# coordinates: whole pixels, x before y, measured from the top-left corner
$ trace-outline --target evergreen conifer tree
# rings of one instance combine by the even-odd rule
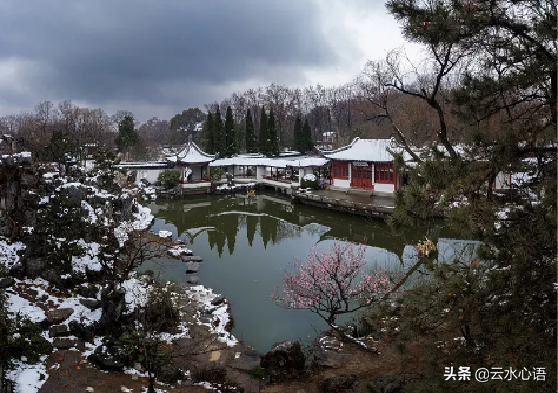
[[[128,148],[132,147],[139,141],[139,137],[138,133],[135,129],[134,122],[134,118],[131,116],[126,116],[118,123],[118,137],[114,140],[120,152],[125,152],[128,156]]]
[[[226,153],[226,139],[225,139],[223,123],[220,112],[219,108],[217,108],[213,123],[214,137],[215,152],[219,154],[219,157],[224,157]]]
[[[388,9],[402,25],[405,37],[428,48],[429,59],[434,65],[431,85],[427,88],[404,85],[394,67],[386,85],[409,97],[427,104],[439,120],[431,129],[446,151],[408,166],[400,159],[400,169],[410,173],[411,184],[397,191],[396,206],[390,223],[397,229],[423,222],[410,217],[450,216],[448,222],[468,237],[482,240],[477,253],[478,258],[469,265],[451,264],[424,264],[434,279],[424,284],[424,295],[408,297],[402,308],[404,312],[398,322],[401,332],[408,332],[406,342],[415,339],[410,335],[426,337],[424,352],[435,354],[439,347],[439,338],[447,334],[459,334],[464,344],[455,346],[444,355],[444,365],[466,363],[473,369],[486,366],[488,360],[493,364],[511,364],[514,369],[527,369],[532,364],[544,364],[546,368],[556,370],[557,306],[556,283],[557,174],[556,130],[557,120],[557,70],[556,31],[557,11],[554,3],[530,0],[509,2],[501,0],[461,2],[390,0],[387,4]],[[422,383],[431,392],[454,390],[477,393],[479,387],[447,383],[439,378],[437,365]],[[494,392],[527,391],[556,392],[556,373],[549,373],[541,385],[505,386],[495,383],[489,388]],[[460,135],[450,135],[446,123],[450,116],[457,120],[452,126],[463,129],[472,125],[479,130],[462,152],[454,148]],[[530,173],[529,179],[510,180],[510,197],[497,197],[493,192],[496,176],[510,171],[521,177],[521,173]],[[437,191],[425,198],[425,183]],[[459,82],[449,79],[458,68]],[[467,202],[451,206],[456,199]]]
[[[246,141],[246,152],[251,153],[252,153],[256,152],[257,148],[256,147],[256,141],[253,120],[250,108],[247,109],[246,118],[246,135],[245,133]]]
[[[308,119],[305,119],[305,123],[304,123],[302,135],[303,135],[302,139],[303,143],[301,145],[303,149],[302,152],[304,152],[311,151],[314,147],[312,139],[311,130],[310,126],[308,122]]]
[[[213,116],[211,112],[209,112],[207,116],[206,123],[205,122],[206,140],[206,144],[205,151],[210,154],[214,154],[215,152],[214,129],[213,120]]]
[[[267,145],[269,144],[268,139],[268,134],[267,130],[268,124],[267,115],[264,107],[262,107],[260,117],[260,122],[259,139],[258,137],[259,145],[259,149],[258,149],[261,154],[266,154],[267,150]]]
[[[270,114],[268,120],[268,133],[270,141],[268,149],[269,149],[269,155],[275,155],[275,156],[279,155],[279,144],[277,131],[275,125],[275,121],[273,111],[271,107]]]
[[[303,146],[302,123],[300,116],[297,116],[294,127],[294,142],[293,146],[294,150],[301,152],[303,152],[304,151]]]
[[[225,153],[228,158],[234,155],[236,151],[235,145],[236,145],[235,141],[234,128],[234,120],[232,112],[232,108],[228,105],[226,112],[224,132],[225,140]]]

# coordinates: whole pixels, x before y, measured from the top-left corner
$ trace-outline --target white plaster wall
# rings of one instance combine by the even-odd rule
[[[264,166],[258,166],[257,169],[257,180],[262,180],[264,178],[265,168]]]
[[[344,188],[350,188],[351,180],[345,180],[337,179],[333,179],[333,186]]]
[[[157,181],[158,179],[158,175],[165,169],[138,169],[137,172],[136,179],[136,183],[140,182],[142,178],[145,178],[149,183],[153,183]]]
[[[392,184],[375,183],[374,186],[374,191],[390,193],[393,193],[394,191],[394,185]]]

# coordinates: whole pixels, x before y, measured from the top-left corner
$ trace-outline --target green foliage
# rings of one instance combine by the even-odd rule
[[[397,228],[419,224],[421,219],[442,216],[465,237],[483,240],[477,261],[470,265],[433,265],[424,267],[432,278],[403,297],[405,304],[400,319],[401,342],[423,338],[425,343],[424,363],[431,367],[426,379],[413,387],[405,387],[406,392],[459,390],[472,392],[485,391],[497,392],[556,391],[556,374],[547,372],[547,382],[504,384],[464,384],[440,382],[444,366],[465,364],[474,369],[485,366],[523,368],[544,367],[548,370],[556,370],[557,296],[553,286],[555,281],[557,238],[556,173],[557,153],[547,145],[556,141],[557,55],[555,46],[557,13],[555,6],[537,1],[514,2],[512,8],[508,1],[442,2],[413,2],[405,0],[389,0],[386,7],[401,23],[406,37],[427,47],[440,83],[423,89],[396,84],[394,88],[425,102],[437,112],[440,123],[451,115],[454,129],[477,128],[471,144],[461,156],[451,158],[435,147],[417,168],[408,168],[412,183],[397,193],[395,211],[390,223]],[[513,195],[497,198],[492,185],[498,173],[511,171],[530,175],[524,183],[514,186]],[[444,94],[436,95],[449,80],[447,76],[449,68],[460,68],[460,79]],[[445,147],[449,144],[440,125],[437,136]],[[447,109],[446,103],[452,105],[451,114]],[[518,18],[521,13],[529,18]]]
[[[205,151],[210,154],[215,154],[215,140],[214,129],[213,116],[211,112],[209,112],[204,126],[204,130],[206,134],[206,142]]]
[[[275,126],[275,120],[273,112],[273,108],[271,108],[270,113],[268,120],[268,128],[267,132],[270,142],[268,148],[267,155],[274,156],[279,155],[279,144],[277,130]]]
[[[211,167],[211,178],[216,181],[221,180],[222,176],[226,173],[225,172],[221,167]]]
[[[224,130],[225,142],[225,156],[230,157],[239,152],[236,146],[234,120],[232,112],[232,108],[228,105],[226,113]]]
[[[311,130],[310,126],[308,122],[308,119],[305,119],[304,125],[302,131],[302,135],[301,148],[302,148],[301,152],[305,152],[313,150],[314,147],[312,139]]]
[[[121,152],[134,145],[139,141],[139,136],[137,130],[135,130],[134,122],[134,118],[131,116],[126,116],[119,122],[118,129],[118,136],[115,140],[116,145]]]
[[[302,131],[302,121],[300,117],[301,116],[297,116],[295,121],[294,130],[294,150],[301,152],[305,152],[305,148],[304,143],[303,144],[304,139]]]
[[[180,182],[180,177],[181,175],[179,171],[174,170],[170,169],[166,169],[166,170],[161,171],[158,176],[158,179],[167,189],[171,189],[177,186]]]
[[[261,367],[262,366],[257,366],[250,370],[249,373],[250,376],[255,379],[260,379],[262,380],[267,378],[268,374],[267,370],[266,369]]]
[[[213,130],[214,140],[215,152],[221,157],[225,156],[226,152],[226,143],[225,132],[221,115],[219,108],[217,106],[216,112],[213,118]]]
[[[203,122],[206,118],[206,115],[198,108],[188,108],[177,114],[172,117],[170,126],[171,130],[175,131],[179,131],[185,133],[184,131],[193,132],[195,124]]]
[[[253,120],[250,108],[248,108],[246,115],[246,130],[245,135],[246,153],[253,153],[257,152],[256,138],[255,133],[254,127]]]
[[[136,323],[134,325],[134,329],[120,336],[115,343],[115,347],[120,357],[129,365],[140,363],[150,376],[151,385],[163,367],[171,361],[171,354],[170,347],[160,337],[159,332],[171,332],[179,323],[179,312],[172,298],[173,291],[177,291],[177,285],[165,285],[157,280],[149,291],[146,306],[135,310]]]
[[[301,179],[301,188],[310,188],[315,190],[319,189],[319,181],[317,178],[314,180],[309,180]]]
[[[120,188],[115,181],[117,174],[126,174],[126,170],[117,167],[121,160],[111,150],[104,148],[100,148],[94,156],[95,161],[92,175],[98,176],[100,188],[110,192],[119,193]]]
[[[35,363],[39,361],[41,356],[52,353],[52,345],[41,335],[42,330],[38,324],[32,322],[28,319],[22,317],[19,313],[15,315],[9,312],[7,306],[7,297],[4,289],[0,289],[0,347],[2,350],[0,352],[0,386],[6,386],[7,382],[5,372],[13,368],[15,359],[20,359],[25,356],[28,363]],[[6,268],[0,264],[0,278],[6,277]]]
[[[53,131],[51,139],[49,143],[46,147],[42,155],[45,160],[48,161],[57,162],[61,164],[65,163],[66,154],[72,152],[75,148],[71,140],[71,136],[61,130]]]
[[[260,114],[260,124],[258,140],[259,152],[263,154],[268,155],[269,145],[268,122],[267,115],[264,107],[262,107]]]
[[[32,255],[46,260],[47,266],[62,274],[71,273],[72,256],[79,256],[84,254],[84,250],[78,243],[85,232],[86,225],[85,218],[89,216],[87,212],[81,205],[81,199],[73,198],[62,195],[55,195],[45,204],[39,205],[36,211],[34,230],[24,238]]]

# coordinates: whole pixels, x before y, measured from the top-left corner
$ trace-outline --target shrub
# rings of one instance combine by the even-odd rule
[[[305,180],[304,178],[302,179],[301,180],[301,188],[311,188],[315,190],[319,189],[319,181],[317,178],[314,180]]]
[[[178,185],[180,181],[180,172],[175,170],[168,169],[163,171],[159,174],[158,179],[167,189],[171,189]]]
[[[222,168],[218,167],[214,167],[212,168],[211,169],[211,178],[214,180],[220,180],[225,173],[225,172]]]
[[[262,366],[257,366],[250,370],[249,373],[250,376],[255,379],[265,379],[268,375],[268,374],[265,368],[260,367]]]

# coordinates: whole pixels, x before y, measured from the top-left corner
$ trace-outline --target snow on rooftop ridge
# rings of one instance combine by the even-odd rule
[[[172,157],[167,157],[167,160],[174,162],[178,160],[187,163],[201,163],[210,162],[214,160],[215,156],[204,152],[193,142],[189,141],[183,149],[178,152],[176,159],[172,159]]]
[[[284,168],[287,167],[298,167],[319,166],[326,165],[327,159],[323,157],[293,156],[292,157],[284,156],[279,158],[265,157],[257,157],[235,156],[226,158],[218,159],[210,163],[210,167],[229,166],[264,166]]]
[[[328,152],[321,152],[327,158],[336,160],[353,161],[389,162],[393,161],[393,155],[387,150],[392,148],[392,139],[361,139],[357,137],[353,140],[351,144],[336,150]]]

